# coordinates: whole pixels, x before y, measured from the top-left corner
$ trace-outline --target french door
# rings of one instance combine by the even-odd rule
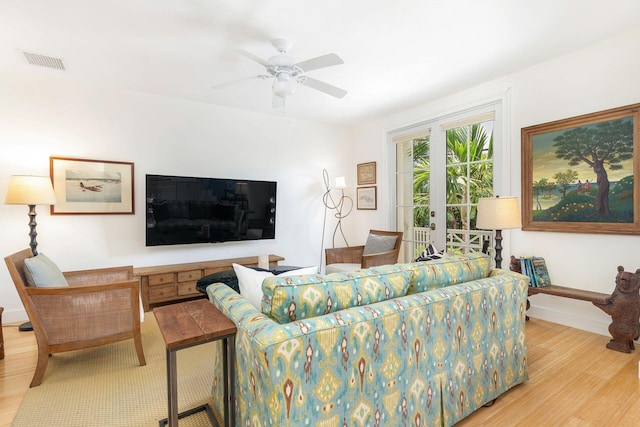
[[[401,262],[414,261],[431,243],[437,250],[445,250],[450,253],[465,253],[491,249],[491,231],[475,229],[478,198],[492,196],[494,192],[494,147],[501,132],[493,132],[501,126],[499,107],[496,103],[457,114],[444,117],[392,132],[391,139],[395,147],[396,161],[396,215],[397,229],[404,232]]]

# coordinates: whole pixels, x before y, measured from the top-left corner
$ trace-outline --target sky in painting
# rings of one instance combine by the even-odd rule
[[[570,169],[578,172],[578,179],[583,182],[587,180],[592,181],[596,181],[596,175],[590,166],[583,162],[575,166],[569,166],[568,160],[558,159],[555,155],[554,138],[571,129],[564,129],[558,131],[545,133],[533,136],[532,143],[533,167],[532,179],[534,183],[542,178],[554,181],[553,175],[558,172],[564,172]],[[623,169],[612,171],[607,167],[607,173],[610,181],[617,181],[629,175],[633,175],[633,160],[622,161]]]

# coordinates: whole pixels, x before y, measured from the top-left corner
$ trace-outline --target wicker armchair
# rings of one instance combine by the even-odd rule
[[[133,279],[133,266],[108,268],[63,273],[69,285],[68,287],[33,287],[27,285],[24,269],[24,260],[33,256],[30,248],[5,257],[5,261],[33,328],[37,340],[38,354],[37,366],[30,387],[40,386],[46,370],[49,356],[54,353],[83,349],[133,338],[138,359],[141,366],[146,364],[141,338],[140,323],[139,281]]]
[[[374,230],[370,230],[370,235],[379,236],[396,236],[395,244],[392,249],[387,251],[367,254],[365,249],[366,245],[345,247],[341,248],[329,248],[325,249],[326,268],[326,273],[352,271],[361,268],[367,268],[376,266],[396,263],[398,258],[403,236],[403,232]]]

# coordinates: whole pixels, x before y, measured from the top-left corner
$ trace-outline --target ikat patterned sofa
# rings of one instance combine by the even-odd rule
[[[236,402],[232,412],[237,426],[317,426],[321,427],[382,426],[450,426],[528,378],[525,338],[525,315],[528,278],[519,274],[490,267],[490,258],[483,254],[470,254],[424,262],[383,266],[347,273],[268,278],[263,281],[262,313],[227,285],[216,283],[206,287],[209,300],[237,324],[235,374]],[[215,354],[215,376],[212,392],[218,413],[223,413],[222,347],[218,342]]]

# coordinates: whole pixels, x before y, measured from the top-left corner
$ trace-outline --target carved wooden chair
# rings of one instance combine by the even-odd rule
[[[325,249],[326,268],[326,273],[353,271],[357,269],[389,264],[395,264],[398,258],[403,236],[403,232],[376,230],[370,230],[369,236],[365,245],[339,248],[329,248]]]
[[[37,366],[30,387],[41,385],[50,354],[94,347],[133,338],[139,363],[141,366],[146,364],[141,338],[140,325],[139,281],[133,279],[133,266],[106,268],[63,273],[69,286],[43,287],[29,286],[25,275],[25,259],[33,257],[31,249],[26,249],[5,257],[5,261],[33,328],[37,342],[38,352]]]

